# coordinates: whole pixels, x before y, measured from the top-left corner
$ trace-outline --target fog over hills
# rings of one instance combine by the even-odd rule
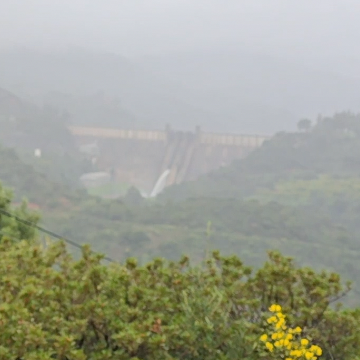
[[[208,131],[272,134],[277,131],[293,129],[300,118],[332,114],[336,111],[360,111],[358,95],[360,88],[360,54],[358,42],[360,8],[357,0],[327,0],[292,2],[281,0],[238,1],[202,0],[152,0],[146,1],[86,0],[33,0],[29,1],[13,0],[0,4],[0,87],[11,90],[29,100],[59,102],[71,112],[75,121],[81,124],[128,127],[163,128],[167,122],[180,129],[192,129],[198,124]]]
[[[72,47],[65,50],[33,50],[24,48],[16,50],[2,50],[0,54],[0,77],[2,86],[35,102],[51,102],[54,106],[65,107],[73,116],[73,121],[77,124],[141,128],[162,128],[169,122],[174,128],[191,130],[198,124],[208,131],[237,132],[268,134],[281,130],[292,130],[300,117],[313,117],[320,113],[326,114],[349,109],[356,111],[360,108],[357,96],[360,90],[360,80],[312,69],[300,64],[270,56],[244,51],[234,51],[228,48],[222,48],[205,51],[172,53],[166,56],[147,56],[132,59],[110,53],[92,51]]]
[[[188,102],[172,93],[186,94],[187,90],[170,81],[163,80],[160,76],[155,76],[121,56],[105,53],[99,53],[76,48],[71,48],[65,51],[37,51],[24,49],[18,50],[4,51],[0,52],[0,76],[3,86],[13,91],[36,101],[41,101],[45,97],[49,100],[49,93],[53,93],[51,97],[53,104],[58,97],[54,96],[54,92],[62,93],[71,97],[80,98],[87,96],[89,100],[88,105],[91,110],[90,97],[100,92],[109,97],[116,97],[120,100],[118,118],[114,117],[112,124],[105,118],[106,114],[100,112],[97,119],[88,120],[93,126],[97,121],[98,125],[155,128],[163,128],[167,122],[178,128],[191,129],[197,124],[205,126],[220,121],[223,117],[205,110],[195,105],[191,98],[187,97]],[[86,113],[79,112],[79,104],[75,106],[68,104],[75,113],[72,121],[85,124],[86,120],[85,116],[88,111],[83,108]]]
[[[333,73],[306,66],[296,62],[277,57],[259,53],[235,50],[228,47],[221,47],[213,50],[175,53],[165,56],[150,56],[141,58],[140,62],[143,67],[161,76],[168,77],[187,85],[191,90],[191,96],[199,105],[231,117],[236,117],[243,127],[252,131],[262,131],[267,133],[282,129],[289,130],[293,128],[296,121],[303,117],[316,117],[319,113],[330,114],[338,111],[351,109],[358,112],[360,108],[358,96],[360,89],[360,79],[352,79]]]

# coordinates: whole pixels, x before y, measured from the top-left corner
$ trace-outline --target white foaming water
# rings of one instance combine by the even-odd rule
[[[170,174],[170,170],[168,169],[167,168],[161,175],[157,181],[150,195],[151,198],[155,197],[164,189],[168,175]]]

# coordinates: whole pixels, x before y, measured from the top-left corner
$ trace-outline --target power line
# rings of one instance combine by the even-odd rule
[[[8,217],[13,218],[17,221],[27,226],[35,228],[40,231],[47,234],[54,238],[65,241],[67,243],[79,249],[82,249],[82,246],[77,243],[58,234],[52,231],[46,229],[40,226],[35,223],[25,219],[20,218],[20,217],[0,208],[0,214],[2,214]],[[115,260],[109,257],[105,256],[104,259],[110,262],[116,262]],[[96,253],[93,250],[92,253]]]

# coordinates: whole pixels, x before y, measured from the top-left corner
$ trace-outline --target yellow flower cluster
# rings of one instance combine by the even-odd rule
[[[280,305],[274,304],[268,309],[273,315],[267,319],[268,324],[272,325],[273,331],[271,335],[263,334],[260,338],[261,341],[265,343],[266,349],[271,352],[277,351],[281,351],[284,356],[285,360],[317,360],[318,357],[322,355],[322,349],[316,345],[309,345],[309,339],[299,337],[302,331],[300,327],[293,328],[288,328],[285,321],[286,316],[282,313],[282,309]]]

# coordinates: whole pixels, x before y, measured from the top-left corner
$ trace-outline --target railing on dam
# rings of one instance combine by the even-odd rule
[[[264,136],[256,135],[229,135],[210,133],[203,133],[200,137],[200,143],[204,144],[215,145],[235,146],[252,147],[257,147],[261,146],[264,141],[269,138]]]
[[[107,128],[79,127],[71,126],[73,127],[69,127],[70,132],[75,136],[80,136],[100,138],[110,138],[155,141],[167,141],[167,131],[134,130],[126,130]],[[212,133],[200,133],[199,140],[200,144],[234,146],[253,148],[261,146],[264,141],[270,138],[269,136],[255,135],[220,134]]]
[[[72,126],[68,128],[72,134],[76,136],[85,136],[101,138],[110,138],[142,140],[159,141],[166,141],[166,133],[163,131],[158,131],[136,130],[126,130],[107,128],[80,127]]]

